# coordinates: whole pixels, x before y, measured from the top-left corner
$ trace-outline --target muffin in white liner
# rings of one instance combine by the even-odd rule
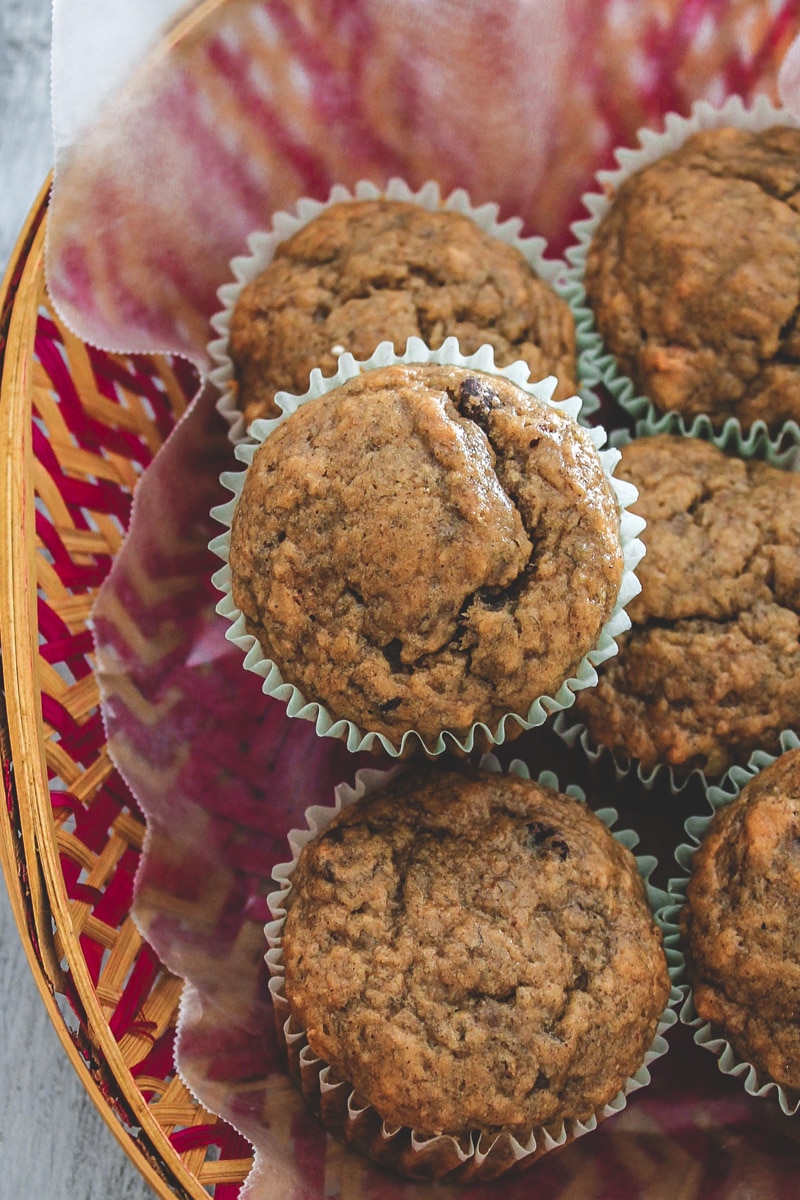
[[[583,332],[579,353],[579,377],[590,387],[605,386],[623,410],[636,420],[645,419],[652,425],[658,423],[658,431],[678,433],[688,436],[705,436],[712,428],[712,416],[704,414],[685,416],[676,411],[658,411],[648,397],[638,393],[634,384],[617,364],[597,328],[583,285],[587,256],[593,237],[602,219],[612,206],[614,197],[621,184],[639,171],[680,148],[692,134],[705,130],[730,127],[749,132],[761,132],[774,126],[800,127],[800,123],[785,109],[774,106],[766,96],[760,95],[748,109],[739,96],[731,96],[718,108],[702,100],[694,104],[689,118],[670,113],[665,118],[663,133],[644,128],[638,132],[639,147],[616,150],[617,168],[598,172],[597,179],[600,191],[585,194],[582,201],[592,216],[572,226],[578,244],[567,249],[565,255],[570,263],[569,277],[580,289],[580,295],[573,300],[573,310]],[[758,419],[749,426],[750,434],[769,442],[776,451],[782,440],[800,441],[800,428],[795,420],[787,420],[771,434],[765,421]],[[740,434],[742,428],[738,418],[731,416],[725,423],[726,429],[735,427]]]
[[[271,974],[270,985],[279,1040],[286,1046],[290,1071],[308,1103],[320,1116],[324,1126],[361,1152],[411,1177],[466,1181],[494,1178],[508,1171],[523,1170],[548,1150],[559,1148],[593,1130],[602,1120],[625,1108],[628,1094],[650,1083],[649,1064],[669,1049],[663,1034],[677,1021],[673,1008],[681,993],[672,985],[668,1006],[658,1021],[657,1032],[640,1068],[626,1081],[617,1096],[584,1121],[565,1119],[535,1129],[523,1145],[508,1131],[491,1134],[482,1133],[425,1135],[406,1127],[392,1127],[383,1122],[377,1112],[310,1049],[304,1032],[290,1013],[285,995],[282,936],[292,875],[303,847],[325,830],[332,819],[348,806],[381,788],[404,772],[403,766],[388,772],[365,770],[357,772],[354,788],[343,784],[336,789],[334,808],[315,806],[306,813],[307,828],[289,834],[292,862],[276,866],[272,876],[280,888],[267,899],[274,919],[265,928],[270,949],[265,957]],[[635,859],[652,911],[664,907],[668,895],[648,882],[657,860],[647,856]],[[614,838],[631,851],[639,841],[634,831],[612,831]],[[595,814],[610,830],[617,816],[613,809],[602,809]],[[508,771],[524,779],[531,778],[525,764],[515,759]],[[481,761],[481,770],[500,773],[500,764],[491,754]],[[537,779],[540,785],[558,790],[558,780],[547,770]],[[665,948],[671,984],[673,966],[680,958]],[[570,786],[565,793],[583,802],[586,798],[579,788]]]
[[[665,944],[674,966],[672,978],[681,994],[680,1021],[694,1030],[693,1037],[696,1044],[711,1052],[717,1058],[719,1070],[724,1074],[739,1078],[748,1094],[755,1097],[775,1095],[783,1113],[793,1117],[800,1109],[800,1096],[765,1076],[764,1072],[738,1054],[719,1027],[699,1016],[695,1009],[692,989],[687,977],[685,949],[680,927],[681,913],[686,903],[694,855],[708,832],[716,813],[728,807],[760,772],[776,763],[780,757],[759,750],[751,756],[747,767],[733,766],[718,786],[707,786],[706,794],[710,812],[705,815],[693,816],[686,821],[685,830],[690,840],[678,846],[675,857],[683,873],[669,882],[668,902],[656,913],[664,934]],[[788,731],[781,735],[781,754],[800,749],[800,738]]]
[[[658,763],[647,769],[638,761],[623,756],[596,741],[587,727],[576,714],[563,711],[556,715],[553,728],[569,747],[579,746],[594,767],[607,760],[612,761],[617,781],[627,777],[633,769],[644,788],[651,789],[663,779],[667,780],[672,794],[677,794],[698,777],[706,787],[718,777],[696,767],[685,774],[668,763]],[[745,459],[757,458],[779,469],[795,472],[800,468],[800,446],[792,443],[786,445],[780,438],[770,439],[764,426],[754,425],[744,433],[739,422],[732,418],[726,421],[722,429],[715,432],[707,418],[699,417],[694,424],[695,433],[680,436],[696,437],[711,444],[730,456]],[[665,434],[677,436],[669,414],[659,417],[653,412],[636,423],[635,438],[625,430],[613,431],[608,441],[616,448],[622,448],[637,438]],[[794,736],[787,729],[779,736]]]
[[[227,564],[230,547],[230,528],[247,471],[224,473],[221,482],[233,492],[233,500],[213,510],[213,516],[228,528],[211,543],[211,549],[227,563],[212,579],[224,596],[216,610],[233,624],[225,635],[246,653],[244,667],[262,676],[265,693],[287,702],[287,714],[314,721],[318,735],[345,739],[351,751],[373,748],[376,743],[392,755],[405,754],[419,741],[428,754],[439,755],[449,746],[469,753],[479,736],[481,745],[500,744],[516,730],[506,729],[509,720],[526,729],[542,724],[551,713],[572,705],[575,691],[595,685],[595,667],[616,652],[615,637],[631,626],[624,607],[641,589],[633,571],[645,552],[638,537],[645,522],[625,510],[636,498],[636,488],[611,476],[620,452],[600,449],[605,441],[605,431],[595,428],[580,432],[596,450],[605,476],[616,498],[619,514],[619,535],[624,568],[616,602],[594,648],[585,655],[571,678],[566,679],[553,696],[537,696],[525,712],[504,714],[493,729],[480,721],[472,725],[465,737],[458,738],[444,727],[435,739],[425,740],[415,729],[407,729],[396,744],[383,733],[360,728],[352,721],[336,717],[321,703],[307,700],[298,688],[284,680],[276,664],[267,657],[256,637],[247,631],[245,618],[233,600],[230,568]],[[273,421],[257,420],[250,431],[257,440],[238,445],[236,455],[249,466],[260,443],[297,408],[329,392],[363,372],[398,364],[431,363],[458,366],[507,379],[555,410],[575,419],[581,406],[578,397],[558,403],[550,400],[555,383],[552,379],[531,385],[527,365],[519,362],[501,370],[495,367],[491,347],[485,346],[472,356],[461,356],[455,339],[447,339],[441,348],[433,352],[417,339],[410,339],[405,355],[397,356],[389,343],[383,343],[369,360],[359,364],[348,354],[340,356],[338,373],[327,380],[314,370],[309,390],[302,398],[279,393],[277,399],[283,415]]]
[[[298,201],[293,212],[277,212],[272,218],[271,229],[252,233],[248,239],[249,254],[235,257],[230,264],[235,281],[219,287],[218,295],[223,307],[210,321],[219,336],[210,341],[207,348],[210,359],[217,365],[210,371],[209,378],[221,395],[216,407],[229,426],[229,436],[234,445],[248,437],[243,414],[237,406],[233,389],[235,370],[227,348],[233,311],[246,285],[254,281],[273,260],[277,248],[331,206],[354,201],[385,199],[413,204],[429,212],[453,212],[467,217],[488,236],[517,249],[536,275],[571,307],[575,319],[576,349],[578,353],[593,337],[592,315],[574,310],[574,303],[582,294],[581,286],[567,277],[567,266],[563,261],[545,258],[546,242],[542,237],[520,237],[521,218],[498,220],[499,208],[496,204],[472,205],[466,190],[457,189],[442,199],[438,183],[430,181],[415,191],[400,178],[392,178],[383,190],[369,181],[359,181],[352,191],[342,185],[334,186],[326,202],[305,198]],[[579,391],[583,402],[582,419],[600,407],[590,388]]]

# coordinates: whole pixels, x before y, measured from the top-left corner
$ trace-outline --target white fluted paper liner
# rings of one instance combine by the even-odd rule
[[[522,220],[514,217],[498,222],[499,206],[493,202],[474,207],[465,189],[456,189],[443,199],[437,182],[429,181],[415,191],[401,178],[392,178],[384,190],[365,180],[358,182],[352,191],[342,185],[334,185],[326,202],[305,198],[298,201],[292,212],[283,211],[273,215],[271,229],[252,233],[248,239],[249,254],[233,258],[230,269],[236,281],[219,287],[218,296],[223,307],[210,321],[219,336],[208,343],[209,358],[217,364],[208,377],[220,393],[217,409],[229,426],[229,437],[235,445],[248,437],[243,415],[237,406],[232,386],[235,376],[233,364],[227,352],[232,314],[245,286],[257,278],[273,260],[277,247],[313,220],[325,209],[335,204],[357,200],[389,199],[415,204],[429,212],[444,211],[455,212],[468,217],[487,235],[519,250],[534,273],[551,287],[571,307],[582,297],[582,287],[568,277],[566,262],[545,258],[546,240],[539,236],[520,238]],[[592,315],[583,310],[578,314],[573,308],[576,324],[576,340],[578,353],[593,333]],[[590,388],[580,392],[583,402],[582,417],[597,410],[599,403]]]
[[[387,1126],[371,1106],[357,1096],[350,1084],[334,1077],[330,1067],[311,1050],[304,1033],[290,1015],[285,995],[282,939],[292,875],[304,846],[324,831],[333,818],[349,806],[387,784],[406,769],[402,765],[386,771],[368,769],[357,772],[354,787],[342,783],[335,790],[333,807],[313,806],[305,814],[307,827],[288,834],[292,861],[274,867],[272,876],[279,888],[267,898],[273,919],[264,927],[269,948],[266,957],[279,1040],[286,1046],[291,1071],[309,1104],[320,1111],[323,1124],[363,1152],[411,1176],[460,1180],[491,1179],[508,1170],[521,1168],[552,1149],[561,1147],[595,1129],[600,1122],[626,1108],[627,1096],[650,1083],[649,1065],[669,1050],[664,1033],[677,1022],[674,1008],[682,994],[674,985],[673,970],[683,958],[665,947],[672,985],[669,1003],[659,1020],[656,1033],[639,1069],[625,1083],[617,1095],[587,1120],[563,1119],[535,1129],[524,1144],[506,1131],[490,1136],[476,1130],[463,1136],[418,1134],[415,1130]],[[667,905],[669,895],[649,882],[657,860],[651,856],[637,856],[635,861],[643,879],[652,912],[656,913]],[[618,814],[612,807],[594,813],[622,845],[632,851],[640,839],[633,830],[612,830]],[[537,781],[540,785],[559,790],[559,781],[552,771],[543,771]],[[511,762],[508,773],[530,780],[529,768],[520,760]],[[498,774],[502,767],[493,755],[484,755],[480,769]],[[585,795],[579,787],[569,784],[564,793],[585,803]]]
[[[449,745],[470,753],[478,736],[488,744],[502,744],[506,738],[506,725],[511,719],[526,730],[545,723],[550,714],[571,706],[576,691],[597,684],[596,667],[617,652],[616,637],[631,626],[625,607],[641,588],[634,572],[645,551],[639,536],[646,522],[626,509],[638,498],[636,487],[612,476],[620,455],[617,449],[601,449],[607,436],[600,426],[585,430],[596,450],[620,509],[620,539],[625,567],[615,606],[599,637],[596,647],[584,655],[573,676],[564,681],[554,696],[536,697],[525,714],[506,713],[493,730],[483,723],[475,723],[462,740],[444,728],[430,745],[415,729],[404,732],[397,746],[382,733],[362,729],[350,720],[336,718],[322,703],[307,700],[298,688],[284,680],[277,665],[265,655],[257,638],[247,631],[245,618],[233,600],[229,559],[231,525],[247,471],[222,473],[221,481],[234,495],[230,501],[213,509],[211,515],[226,527],[225,532],[211,541],[210,549],[226,563],[211,579],[223,595],[216,610],[232,623],[225,636],[245,652],[244,667],[262,677],[264,693],[287,703],[287,715],[314,721],[317,735],[344,739],[350,752],[372,749],[376,742],[391,756],[403,755],[417,740],[429,755],[440,755]],[[558,402],[551,399],[556,383],[553,377],[531,384],[528,365],[520,360],[502,369],[495,366],[492,346],[484,345],[472,356],[461,355],[456,337],[450,337],[433,352],[418,338],[409,338],[405,354],[397,356],[390,342],[382,342],[370,359],[359,363],[348,352],[339,357],[337,374],[324,379],[318,369],[312,370],[309,390],[300,398],[281,391],[274,398],[282,414],[274,419],[258,419],[251,425],[252,440],[237,445],[236,456],[248,468],[258,447],[270,433],[300,406],[331,391],[362,372],[396,364],[433,363],[459,366],[507,379],[556,410],[577,420],[581,405],[579,396]]]
[[[614,448],[620,449],[637,438],[662,434],[700,438],[709,442],[728,455],[745,459],[758,458],[777,468],[792,471],[800,471],[800,444],[782,445],[781,438],[770,439],[762,422],[757,422],[745,433],[737,420],[730,418],[716,433],[707,417],[700,417],[694,422],[695,432],[691,433],[676,429],[669,420],[669,414],[660,417],[653,413],[637,422],[633,438],[627,430],[615,430],[608,439]],[[611,749],[594,741],[587,726],[563,710],[555,717],[553,729],[571,749],[579,745],[594,767],[607,758],[612,761],[617,783],[635,769],[639,782],[650,791],[662,777],[667,777],[672,795],[679,793],[697,776],[707,788],[714,779],[698,768],[685,775],[677,772],[670,764],[660,763],[646,769],[638,762],[614,753]],[[789,730],[782,732],[781,737],[794,736]]]
[[[565,255],[570,264],[568,277],[578,290],[571,299],[574,315],[582,333],[579,351],[578,375],[588,389],[604,385],[623,409],[636,420],[646,419],[651,425],[658,424],[658,431],[703,437],[711,426],[711,418],[703,413],[687,419],[675,411],[659,412],[647,396],[638,393],[632,381],[621,371],[596,327],[583,284],[588,249],[598,225],[613,203],[613,198],[621,184],[632,175],[682,146],[692,134],[704,130],[723,127],[735,127],[743,131],[759,132],[779,124],[799,128],[800,123],[788,110],[775,106],[765,95],[759,95],[749,109],[739,96],[730,96],[720,108],[701,100],[695,103],[688,118],[672,113],[666,115],[662,133],[645,128],[638,130],[639,147],[618,149],[615,153],[618,168],[597,172],[599,191],[585,194],[581,199],[592,216],[573,224],[572,230],[578,242],[566,250]],[[764,421],[753,422],[750,432],[759,441],[767,442],[777,451],[781,442],[790,439],[800,444],[800,428],[795,421],[786,421],[772,438]],[[738,419],[732,417],[724,424],[743,434]]]
[[[694,1030],[694,1042],[714,1054],[721,1072],[741,1079],[747,1094],[756,1097],[764,1097],[775,1091],[781,1110],[789,1117],[800,1111],[800,1097],[793,1099],[784,1087],[771,1080],[764,1081],[755,1066],[738,1056],[730,1042],[709,1022],[698,1016],[694,1007],[692,989],[686,977],[685,960],[680,929],[680,913],[684,904],[692,870],[693,855],[706,835],[716,812],[733,802],[756,775],[776,761],[778,756],[756,750],[745,767],[735,766],[729,769],[719,786],[707,786],[706,792],[710,813],[691,817],[685,822],[685,829],[690,841],[677,846],[675,857],[684,874],[669,881],[669,896],[667,904],[656,914],[665,936],[665,946],[674,957],[675,967],[674,982],[681,994],[680,1021]],[[786,730],[780,736],[781,754],[800,747],[800,737]]]

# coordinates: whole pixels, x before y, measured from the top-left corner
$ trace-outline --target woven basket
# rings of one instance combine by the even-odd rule
[[[0,629],[6,718],[0,710],[0,753],[6,802],[0,816],[0,856],[18,926],[37,984],[69,1057],[112,1131],[160,1197],[234,1200],[251,1166],[249,1143],[195,1102],[174,1072],[172,1047],[181,983],[162,966],[134,927],[129,911],[145,821],[108,756],[92,664],[92,639],[87,623],[94,596],[123,538],[135,484],[187,405],[198,381],[184,360],[112,355],[90,349],[62,326],[47,300],[43,264],[48,189],[44,188],[22,233],[0,292]]]

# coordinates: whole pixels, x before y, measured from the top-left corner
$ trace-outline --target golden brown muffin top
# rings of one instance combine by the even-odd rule
[[[529,365],[534,380],[554,374],[559,381],[557,399],[567,398],[576,391],[575,324],[567,304],[535,274],[518,250],[481,231],[469,217],[450,211],[429,212],[414,204],[389,200],[368,200],[334,204],[278,247],[274,261],[244,290],[233,315],[229,344],[238,385],[237,400],[248,425],[258,416],[276,416],[273,398],[278,389],[303,394],[314,366],[327,375],[335,373],[337,344],[361,360],[368,358],[383,340],[393,341],[396,353],[403,353],[409,336],[421,337],[431,348],[438,348],[447,336],[457,336],[462,352],[470,355],[489,342],[501,367],[521,358]]]
[[[659,410],[711,414],[717,425],[733,414],[747,426],[760,417],[775,429],[786,419],[800,416],[800,130],[780,126],[757,134],[728,128],[697,132],[680,148],[630,177],[620,186],[590,245],[584,283],[600,332],[622,368]]]
[[[601,667],[599,687],[580,694],[576,705],[596,741],[651,768],[662,761],[685,773],[695,766],[719,776],[733,762],[744,763],[755,748],[778,751],[780,731],[797,724],[800,707],[800,476],[756,460],[733,459],[703,440],[663,436],[641,438],[624,447],[617,474],[637,485],[640,497],[632,509],[648,521],[642,537],[648,551],[638,571],[643,591],[627,608],[634,627],[619,639],[619,654]]]
[[[742,1059],[754,1063],[761,1074],[800,1093],[800,749],[788,752],[754,778],[732,804],[718,811],[704,840],[694,856],[686,903],[681,912],[681,928],[687,944],[687,969],[698,1014],[724,1032]]]
[[[508,711],[525,714],[536,697],[554,693],[594,645],[615,604],[623,570],[617,503],[589,434],[574,421],[506,380],[459,368],[430,364],[392,367],[367,372],[300,408],[276,428],[254,455],[232,523],[230,562],[234,599],[266,654],[307,699],[324,703],[333,715],[397,740],[410,728],[433,740],[445,728],[464,738],[475,721],[493,725]]]
[[[642,1062],[669,994],[666,961],[634,858],[583,803],[515,776],[426,767],[405,774],[343,812],[303,851],[293,875],[283,942],[287,999],[315,1051],[392,1125],[405,1125],[427,1134],[506,1127],[518,1133],[560,1118],[586,1118],[611,1099]]]

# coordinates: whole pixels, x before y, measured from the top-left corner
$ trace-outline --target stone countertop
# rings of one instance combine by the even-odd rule
[[[107,1128],[70,1064],[42,1003],[23,951],[5,889],[0,881],[0,1196],[12,1200],[151,1200],[154,1195]],[[49,105],[50,0],[0,0],[0,275],[4,270],[18,233],[52,163]]]

